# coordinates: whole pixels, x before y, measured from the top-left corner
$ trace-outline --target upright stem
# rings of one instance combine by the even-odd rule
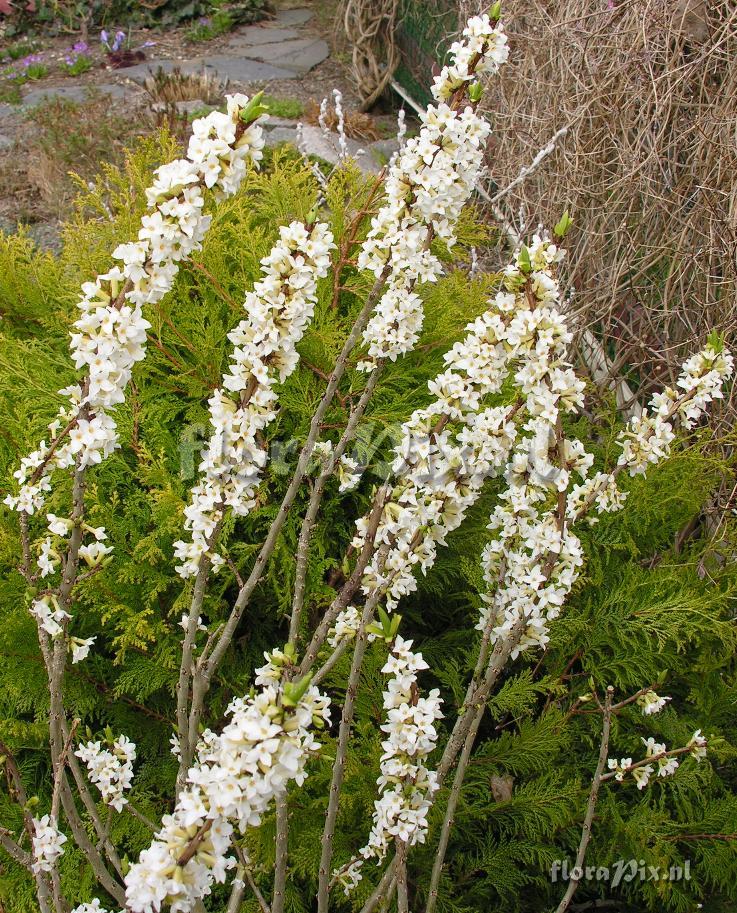
[[[395,842],[396,844],[396,873],[397,895],[397,913],[409,913],[407,874],[407,843],[397,838]]]
[[[197,731],[189,728],[188,721],[189,686],[194,669],[194,647],[198,626],[198,622],[204,599],[210,566],[210,561],[206,555],[201,559],[195,581],[192,600],[183,643],[179,677],[177,685],[177,723],[180,753],[180,760],[177,778],[176,791],[177,797],[184,786],[186,775],[192,761],[197,741]]]
[[[581,837],[573,870],[564,896],[556,909],[556,913],[565,913],[577,889],[587,848],[591,837],[591,828],[603,773],[607,760],[612,711],[612,700],[613,688],[609,686],[606,692],[603,713],[603,722],[599,756],[588,799]]]
[[[297,637],[304,598],[310,539],[322,500],[324,490],[348,444],[353,438],[359,422],[377,385],[384,364],[380,361],[371,373],[357,405],[352,411],[345,429],[334,449],[325,467],[320,474],[313,488],[308,507],[301,528],[297,552],[296,574],[290,623],[289,641],[293,643]]]
[[[196,733],[201,715],[205,696],[208,692],[213,674],[223,659],[244,611],[263,573],[265,566],[275,547],[287,516],[305,476],[314,446],[319,436],[323,419],[346,369],[348,358],[360,336],[382,291],[389,270],[387,266],[375,283],[344,344],[322,398],[312,419],[307,438],[299,457],[297,467],[264,543],[257,557],[250,575],[240,590],[230,615],[207,662],[196,668],[193,678],[192,699],[189,722],[189,731]]]
[[[316,630],[300,664],[299,674],[304,675],[309,671],[328,635],[331,627],[340,612],[346,608],[358,589],[365,570],[374,552],[374,541],[385,503],[390,490],[390,483],[386,483],[377,490],[369,517],[367,532],[353,572],[329,607]]]
[[[361,909],[360,913],[374,913],[385,894],[389,893],[390,887],[395,883],[396,875],[396,865],[397,861],[395,856],[387,867],[379,884]]]
[[[353,659],[347,685],[345,701],[340,725],[338,743],[332,776],[326,820],[321,841],[322,847],[319,873],[318,906],[317,913],[327,913],[328,907],[329,885],[334,833],[337,817],[340,791],[342,786],[348,746],[360,673],[367,643],[366,629],[372,618],[373,612],[383,593],[379,592],[370,598],[365,605],[356,638]]]
[[[454,777],[448,801],[432,871],[428,899],[425,913],[433,913],[438,899],[438,891],[451,830],[454,823],[454,818],[467,768],[478,731],[484,712],[485,704],[471,711],[473,715],[471,725],[465,739]]]
[[[276,799],[276,844],[274,885],[271,909],[272,913],[283,913],[285,901],[285,895],[288,854],[288,803],[286,794]]]

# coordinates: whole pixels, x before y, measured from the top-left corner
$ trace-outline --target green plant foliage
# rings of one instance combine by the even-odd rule
[[[706,761],[683,760],[679,774],[639,792],[631,784],[604,783],[587,859],[600,866],[631,858],[663,867],[690,864],[690,881],[582,882],[576,902],[615,901],[628,911],[730,910],[737,901],[736,709],[734,567],[713,562],[700,574],[709,547],[697,536],[677,551],[678,530],[699,514],[724,468],[697,433],[645,481],[632,480],[626,510],[591,527],[583,539],[589,561],[544,653],[525,654],[511,665],[492,698],[461,795],[439,898],[440,913],[535,912],[554,908],[566,887],[549,876],[554,861],[574,857],[601,732],[599,715],[572,711],[577,697],[612,684],[620,698],[665,676],[658,689],[674,699],[657,718],[627,707],[614,721],[610,755],[641,755],[641,737],[651,735],[680,746],[700,727],[713,746]],[[68,669],[65,688],[70,713],[95,735],[107,728],[130,735],[139,745],[132,803],[154,821],[166,813],[177,766],[170,753],[181,631],[178,619],[189,607],[190,586],[173,574],[172,542],[181,535],[182,514],[207,430],[206,400],[228,360],[227,334],[282,223],[307,217],[318,197],[313,179],[296,156],[276,152],[236,196],[213,209],[213,224],[194,266],[183,264],[173,292],[151,311],[148,358],[137,366],[128,403],[117,412],[123,447],[89,475],[90,522],[106,526],[116,561],[80,585],[79,636],[99,635],[89,659]],[[110,165],[80,197],[58,260],[36,250],[25,236],[0,237],[0,475],[5,480],[44,432],[59,404],[58,390],[73,379],[66,349],[78,285],[108,265],[110,249],[136,232],[152,169],[176,152],[170,136],[143,143],[121,169]],[[479,645],[475,627],[482,587],[479,558],[498,484],[493,482],[415,593],[401,605],[403,636],[412,637],[430,664],[422,686],[441,688],[450,731]],[[322,282],[314,322],[300,346],[301,365],[281,388],[281,415],[267,433],[270,461],[258,505],[248,517],[227,524],[223,536],[235,569],[246,576],[276,511],[330,369],[370,281],[348,267],[334,307],[332,275]],[[443,367],[442,355],[480,312],[498,277],[469,278],[460,268],[469,245],[486,243],[486,233],[470,210],[459,228],[460,245],[445,253],[447,276],[423,291],[427,313],[418,350],[387,369],[363,420],[356,446],[359,457],[372,452],[374,465],[388,459],[400,422],[427,400],[426,381]],[[18,757],[28,792],[47,807],[52,779],[46,748],[47,685],[21,574],[16,515],[3,510],[0,520],[0,734]],[[308,494],[301,492],[211,692],[204,723],[217,730],[233,696],[247,692],[265,650],[285,641],[299,527]],[[369,648],[356,704],[356,730],[347,761],[335,846],[335,864],[343,864],[366,842],[376,790],[381,737],[383,643]],[[291,793],[289,911],[312,911],[336,732],[331,730],[304,786]],[[312,623],[334,594],[330,582],[379,477],[373,474],[355,491],[338,496],[336,485],[323,503],[308,567],[306,614]],[[346,230],[345,207],[366,197],[370,183],[350,169],[331,181],[326,204],[338,244]],[[31,881],[23,869],[0,857],[0,904],[9,913],[36,911]],[[410,856],[412,909],[421,909],[448,789],[436,801],[428,843]],[[613,459],[617,421],[613,412],[600,420],[580,419],[569,431],[583,437],[601,465]],[[269,894],[275,829],[273,817],[246,837],[257,884]],[[336,437],[366,380],[351,364],[325,420],[325,435]],[[63,890],[73,904],[91,899],[92,876],[70,844],[62,865]],[[214,578],[202,610],[208,625],[224,620],[238,587],[227,569]],[[131,860],[151,839],[144,825],[126,811],[112,819],[113,839]],[[371,865],[352,898],[335,893],[335,910],[359,910],[379,876]],[[0,789],[1,825],[17,832],[22,822],[4,787]],[[343,657],[326,685],[337,694],[345,687],[349,660]],[[49,498],[48,511],[61,513],[69,492],[61,487]],[[221,912],[228,896],[217,887],[206,908]],[[246,896],[240,913],[258,910],[254,898]]]

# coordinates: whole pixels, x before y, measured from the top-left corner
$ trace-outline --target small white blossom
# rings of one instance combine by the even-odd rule
[[[33,850],[33,860],[32,867],[34,872],[51,872],[56,864],[57,860],[64,852],[63,846],[67,840],[66,836],[58,830],[57,822],[48,815],[44,815],[41,819],[32,818],[34,832],[32,840]]]
[[[90,781],[98,787],[104,802],[120,813],[128,800],[123,793],[132,786],[133,770],[133,763],[136,757],[136,745],[124,735],[120,735],[108,748],[99,741],[91,741],[82,745],[75,751],[75,755],[80,758],[87,767]]]
[[[659,713],[671,699],[669,696],[660,696],[655,692],[651,690],[646,692],[637,699],[637,705],[641,707],[643,715],[651,715]]]
[[[436,721],[442,717],[440,696],[437,688],[430,691],[427,697],[421,697],[417,691],[417,672],[428,668],[421,654],[412,652],[412,642],[397,636],[382,672],[392,677],[383,696],[386,721],[380,728],[386,737],[382,743],[381,774],[377,781],[381,795],[375,802],[372,828],[367,845],[359,851],[359,856],[333,874],[347,895],[360,882],[362,861],[373,858],[377,863],[382,862],[395,836],[411,846],[424,842],[428,826],[427,817],[437,785],[436,773],[425,766],[424,760],[433,750],[437,740]]]

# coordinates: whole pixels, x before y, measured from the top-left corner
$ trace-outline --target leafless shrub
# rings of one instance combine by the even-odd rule
[[[573,306],[583,325],[595,329],[614,365],[644,394],[663,380],[672,380],[684,352],[715,326],[729,335],[736,323],[737,259],[737,7],[728,2],[625,0],[594,4],[586,0],[506,0],[503,8],[513,53],[483,102],[494,113],[495,129],[488,170],[496,187],[507,187],[559,129],[568,126],[567,134],[537,170],[505,196],[502,205],[511,223],[524,232],[541,222],[549,226],[569,207],[578,229],[571,234],[570,285],[576,291]],[[461,19],[480,8],[476,2],[461,1]]]
[[[377,128],[374,118],[367,114],[349,110],[344,113],[344,127],[346,135],[357,140],[373,141],[381,138],[381,134]],[[310,100],[305,107],[304,120],[308,123],[315,125],[319,124],[321,109],[320,105],[314,100]],[[329,130],[336,130],[338,122],[338,117],[334,106],[327,106],[324,117],[324,121]]]
[[[146,78],[144,86],[152,104],[163,106],[174,105],[178,102],[196,100],[200,100],[206,104],[217,104],[223,101],[228,82],[222,80],[215,74],[206,70],[192,73],[182,71],[178,66],[167,72],[160,66],[152,75]]]

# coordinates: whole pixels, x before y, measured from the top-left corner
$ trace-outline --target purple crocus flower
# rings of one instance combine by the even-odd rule
[[[84,53],[89,50],[88,44],[84,41],[81,41],[74,44],[72,50],[78,54]]]
[[[106,46],[109,46],[109,35],[106,30],[102,30],[100,34],[100,42]]]
[[[27,56],[20,61],[19,65],[25,70],[33,64],[42,62],[43,55],[39,53],[34,53]]]

